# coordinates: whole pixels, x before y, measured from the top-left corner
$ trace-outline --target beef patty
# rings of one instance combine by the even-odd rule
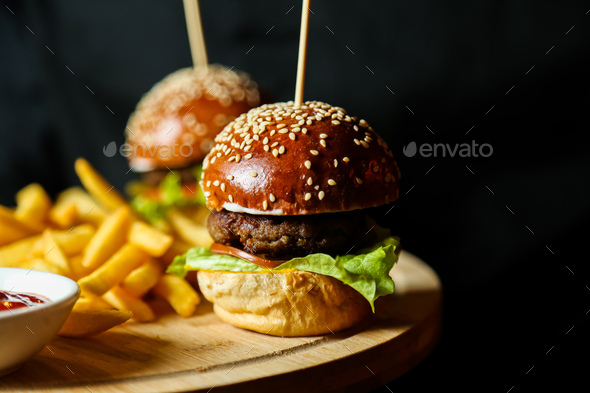
[[[324,253],[332,255],[341,255],[347,253],[351,247],[360,248],[368,239],[365,235],[367,226],[365,218],[361,211],[356,211],[295,216],[254,215],[245,213],[237,213],[223,210],[211,214],[208,220],[208,230],[215,242],[245,250],[250,253],[273,259],[285,259],[307,255],[313,253]]]

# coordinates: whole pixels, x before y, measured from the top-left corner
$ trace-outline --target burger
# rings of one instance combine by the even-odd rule
[[[213,145],[215,136],[231,121],[241,114],[260,104],[260,96],[257,84],[246,74],[220,65],[181,69],[164,78],[142,97],[128,121],[125,132],[129,153],[128,160],[131,171],[140,174],[140,181],[132,182],[127,186],[127,192],[132,199],[132,205],[143,217],[154,224],[165,224],[166,212],[172,207],[185,208],[206,219],[208,211],[197,207],[204,206],[204,198],[197,185],[201,162]]]
[[[200,183],[208,206],[213,212],[208,219],[208,230],[215,243],[209,248],[194,248],[175,259],[168,271],[182,276],[189,271],[196,270],[199,287],[205,298],[214,304],[214,311],[222,320],[239,327],[267,334],[283,336],[301,336],[331,333],[353,326],[372,312],[378,297],[393,293],[394,284],[389,274],[400,253],[399,239],[366,218],[367,209],[389,203],[397,199],[400,173],[389,146],[364,120],[348,115],[344,109],[313,100],[298,107],[291,102],[262,105],[236,118],[215,139],[215,144],[204,160]]]

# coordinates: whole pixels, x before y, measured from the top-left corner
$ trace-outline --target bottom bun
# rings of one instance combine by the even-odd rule
[[[245,273],[206,271],[198,271],[197,276],[200,290],[206,299],[214,303],[214,310],[218,317],[224,321],[238,327],[276,336],[302,336],[332,333],[349,327],[359,322],[370,313],[370,306],[367,300],[354,289],[331,277],[302,271],[295,271],[272,273]]]

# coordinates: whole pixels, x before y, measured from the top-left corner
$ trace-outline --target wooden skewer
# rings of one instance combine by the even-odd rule
[[[201,20],[198,0],[183,0],[186,21],[193,64],[194,67],[207,67],[208,61]]]
[[[304,83],[306,62],[308,28],[309,24],[310,0],[303,0],[300,33],[298,61],[296,87],[294,102],[295,106],[301,106],[303,102]]]

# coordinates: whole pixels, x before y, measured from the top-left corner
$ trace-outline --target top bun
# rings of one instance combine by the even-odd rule
[[[181,168],[201,161],[211,148],[215,137],[229,122],[241,114],[260,104],[260,96],[257,85],[244,73],[235,71],[219,65],[209,65],[208,67],[188,68],[181,69],[167,76],[142,97],[128,121],[126,129],[126,139],[132,150],[129,160],[130,167],[137,172],[144,172],[156,169]]]
[[[215,139],[215,144],[204,161],[201,183],[209,208],[262,215],[302,215],[353,210],[382,205],[397,200],[400,173],[386,142],[363,120],[348,115],[344,109],[313,100],[298,107],[291,102],[262,105],[240,116],[226,127]]]

